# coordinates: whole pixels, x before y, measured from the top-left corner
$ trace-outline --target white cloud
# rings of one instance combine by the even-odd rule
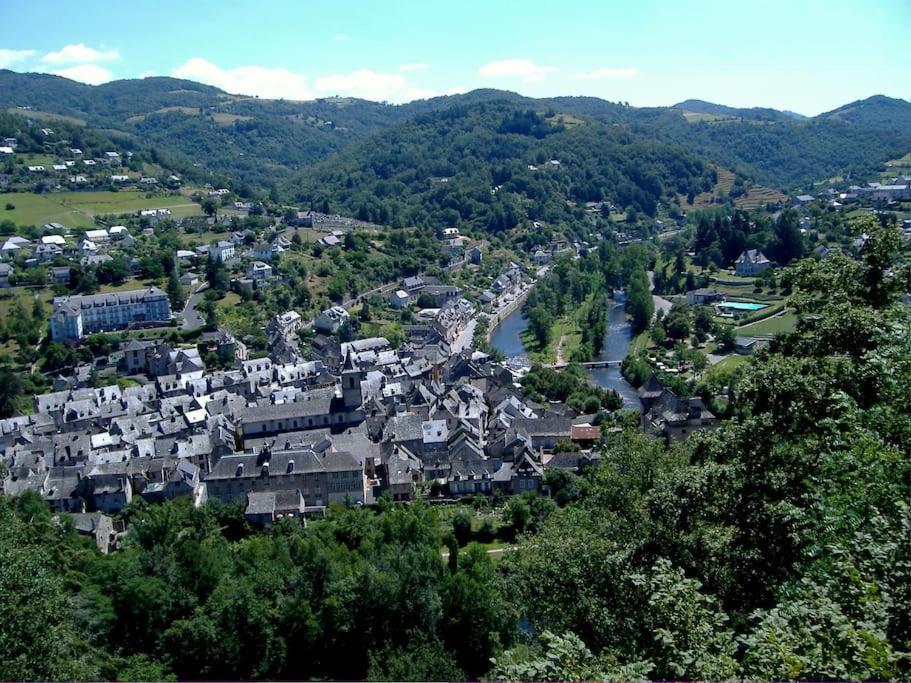
[[[92,64],[84,64],[58,70],[51,72],[55,75],[60,76],[84,83],[94,85],[102,84],[113,80],[113,75],[110,70],[100,66]]]
[[[334,36],[333,40],[336,42],[342,42],[347,40],[349,36],[342,34],[338,34]]]
[[[18,63],[28,59],[36,54],[35,50],[22,50],[0,49],[0,68],[8,68]]]
[[[101,50],[89,47],[82,43],[66,45],[60,50],[56,52],[50,52],[41,57],[44,63],[57,65],[62,64],[83,64],[119,60],[120,56],[117,50],[113,49],[107,50]]]
[[[444,91],[443,95],[454,95],[466,93],[470,89],[466,86],[455,86]]]
[[[395,73],[380,73],[365,68],[348,74],[338,74],[318,78],[315,82],[315,89],[323,95],[341,95],[361,98],[376,101],[404,102],[432,97],[437,94],[433,91],[412,86],[403,75]]]
[[[272,99],[306,100],[335,95],[398,103],[437,96],[435,91],[415,86],[401,73],[386,73],[363,69],[345,74],[332,74],[317,78],[311,83],[305,75],[280,67],[267,67],[251,65],[232,68],[224,68],[196,56],[171,71],[172,76],[196,81],[216,86],[230,93],[256,96]]]
[[[202,58],[194,57],[172,71],[174,77],[192,80],[216,86],[230,93],[256,96],[272,99],[308,100],[315,98],[308,86],[306,77],[281,67],[244,66],[228,69],[222,68]]]
[[[556,71],[556,67],[539,65],[528,59],[517,58],[490,62],[479,68],[480,75],[488,77],[521,77],[524,83],[529,83],[541,80],[545,75]]]
[[[428,69],[429,65],[426,63],[411,63],[405,64],[399,66],[397,70],[400,72],[411,72],[420,71]]]
[[[599,68],[589,72],[573,74],[572,78],[578,80],[595,80],[607,78],[629,78],[637,75],[637,70],[633,68]]]

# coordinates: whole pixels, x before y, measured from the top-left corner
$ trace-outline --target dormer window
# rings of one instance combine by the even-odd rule
[[[285,471],[289,474],[293,473],[295,468],[295,464],[294,460],[289,460],[287,466],[287,470]]]
[[[244,463],[239,463],[235,471],[235,477],[238,477],[243,476],[244,472]]]

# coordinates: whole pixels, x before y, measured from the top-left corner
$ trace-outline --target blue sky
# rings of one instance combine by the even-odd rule
[[[3,0],[0,68],[56,73],[89,83],[151,75],[171,75],[209,83],[235,93],[294,99],[346,95],[398,102],[485,87],[509,89],[532,96],[591,95],[640,106],[669,105],[688,97],[738,106],[770,106],[812,115],[878,92],[911,101],[911,0],[764,0],[760,2],[701,0],[684,1],[538,0],[436,2],[432,0],[357,2],[349,0],[221,0],[62,1]]]

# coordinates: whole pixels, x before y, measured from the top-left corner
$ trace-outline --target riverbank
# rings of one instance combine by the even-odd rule
[[[534,286],[533,282],[527,287],[511,302],[493,314],[488,314],[489,325],[486,336],[489,344],[493,335],[496,330],[502,322],[515,312],[521,308],[528,296]]]
[[[612,300],[608,305],[608,325],[602,350],[597,360],[611,363],[605,367],[587,369],[588,380],[602,388],[615,390],[622,397],[625,408],[635,408],[639,406],[637,391],[625,381],[620,371],[619,363],[626,356],[633,339],[632,329],[622,304]],[[528,356],[521,337],[527,326],[527,322],[521,315],[520,306],[513,305],[509,314],[504,316],[495,329],[498,333],[491,337],[491,346],[503,352],[512,367],[529,367],[533,362]]]

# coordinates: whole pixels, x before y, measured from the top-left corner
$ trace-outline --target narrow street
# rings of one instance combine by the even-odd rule
[[[181,329],[187,331],[192,331],[204,327],[205,321],[196,308],[204,297],[205,291],[208,287],[207,283],[203,283],[189,296],[182,312],[183,320],[181,324]]]

